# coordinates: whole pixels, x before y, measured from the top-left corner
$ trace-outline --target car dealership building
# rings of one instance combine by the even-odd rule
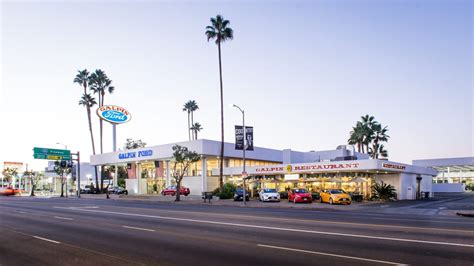
[[[355,152],[352,146],[343,145],[334,150],[302,152],[287,149],[281,150],[257,147],[252,151],[246,151],[246,172],[248,189],[254,195],[262,188],[274,188],[278,191],[284,191],[294,187],[303,187],[313,192],[318,192],[325,189],[339,188],[351,193],[360,194],[367,198],[371,195],[370,187],[376,182],[382,182],[394,185],[399,200],[416,199],[416,192],[432,192],[432,178],[438,174],[435,169],[393,162],[385,160],[370,160],[367,154]],[[191,141],[152,146],[138,149],[91,155],[91,165],[126,165],[128,172],[126,187],[130,194],[151,194],[159,192],[165,187],[173,185],[171,169],[173,168],[172,147],[177,144],[196,152],[201,156],[201,160],[191,166],[183,180],[182,185],[190,188],[192,195],[200,195],[205,191],[211,191],[217,188],[219,184],[219,167],[220,141],[200,139]],[[236,150],[234,143],[224,143],[224,183],[229,182],[242,186],[242,150]]]

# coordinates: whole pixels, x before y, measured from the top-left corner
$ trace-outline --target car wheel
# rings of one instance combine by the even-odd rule
[[[333,203],[333,199],[331,197],[329,200],[329,204],[332,205]]]

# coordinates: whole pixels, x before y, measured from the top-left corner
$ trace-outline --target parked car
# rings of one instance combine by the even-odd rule
[[[288,191],[281,191],[279,192],[280,196],[280,199],[288,199]]]
[[[109,193],[117,194],[119,195],[121,194],[128,195],[128,190],[122,187],[116,186],[115,187],[114,185],[113,190],[112,189],[111,191],[109,187]]]
[[[176,195],[176,191],[177,191],[175,186],[171,186],[166,188],[160,193],[164,196],[169,195],[173,196]],[[181,188],[180,186],[180,194],[183,195],[188,196],[190,193],[190,189],[182,186]]]
[[[80,193],[83,194],[95,194],[97,192],[95,188],[89,185],[84,186],[86,187],[80,189]]]
[[[259,193],[259,200],[264,202],[269,201],[275,201],[279,202],[280,200],[280,194],[275,190],[277,189],[262,189]]]
[[[334,204],[338,203],[350,205],[352,201],[350,195],[345,192],[344,190],[340,189],[332,189],[330,190],[323,190],[320,194],[320,202],[322,203],[326,202],[330,204]]]
[[[302,203],[303,202],[310,203],[312,202],[312,198],[311,193],[309,193],[306,189],[300,188],[296,189],[293,189],[289,191],[288,196],[288,201],[291,202],[298,203],[298,202]]]
[[[315,200],[319,200],[320,198],[320,193],[318,192],[312,192],[311,195],[312,195],[312,199]]]
[[[10,187],[2,187],[4,188],[0,188],[0,195],[5,196],[11,196],[16,194],[20,192],[19,191],[18,189],[14,189]]]
[[[241,188],[237,188],[235,192],[234,193],[234,197],[233,195],[234,201],[243,201],[243,189]],[[245,197],[248,202],[249,200],[249,194],[248,189],[245,194],[246,194],[246,197]]]

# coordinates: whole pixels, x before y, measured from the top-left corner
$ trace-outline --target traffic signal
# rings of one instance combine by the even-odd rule
[[[60,167],[62,168],[66,168],[67,164],[67,162],[63,160],[60,162]]]

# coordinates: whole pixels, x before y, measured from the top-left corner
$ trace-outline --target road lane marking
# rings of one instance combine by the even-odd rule
[[[45,238],[37,236],[31,236],[37,239],[43,240],[44,241],[51,242],[56,244],[60,244],[61,242]]]
[[[156,230],[150,229],[137,227],[127,226],[121,226],[125,228],[138,230],[147,231],[153,232]]]
[[[352,234],[331,232],[317,231],[303,229],[289,228],[255,225],[235,223],[223,222],[212,221],[208,220],[201,220],[185,218],[181,218],[162,216],[139,214],[117,212],[87,209],[71,209],[68,207],[62,207],[62,208],[71,210],[80,211],[90,212],[111,214],[127,216],[132,216],[168,220],[190,222],[206,224],[210,224],[230,226],[248,228],[254,228],[281,231],[294,232],[336,236],[347,237],[359,238],[394,241],[403,242],[418,243],[438,245],[453,246],[466,247],[470,248],[474,248],[474,244],[467,244],[447,242],[431,241],[420,240],[389,237],[374,236],[366,235]]]
[[[378,260],[371,259],[358,257],[348,256],[336,254],[320,252],[306,250],[290,248],[275,246],[260,244],[257,245],[257,246],[265,248],[275,249],[291,251],[319,255],[326,256],[335,257],[354,260],[358,260],[370,262],[371,262],[394,265],[406,265],[408,264],[404,264],[386,261]]]
[[[64,217],[58,216],[54,216],[54,218],[58,219],[69,220],[73,220],[73,218]]]
[[[26,214],[27,212],[16,210],[16,212],[22,214]]]

